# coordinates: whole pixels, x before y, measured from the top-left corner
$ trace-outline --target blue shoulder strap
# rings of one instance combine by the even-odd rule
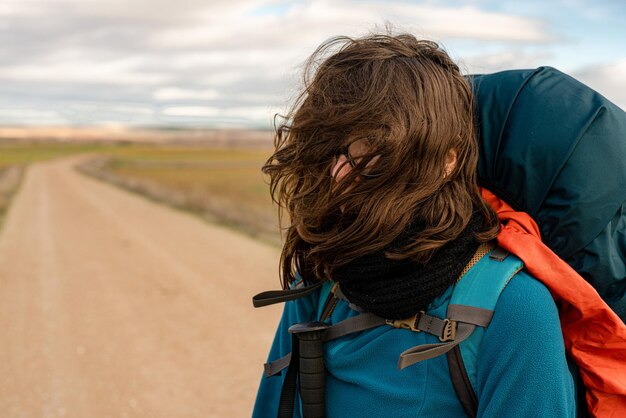
[[[448,306],[448,310],[455,305],[467,306],[494,311],[500,295],[513,276],[523,268],[523,262],[515,256],[500,249],[496,248],[480,259],[459,281],[454,289]],[[477,368],[476,361],[479,348],[486,329],[478,326],[469,337],[459,345],[463,364],[472,388],[475,393]]]

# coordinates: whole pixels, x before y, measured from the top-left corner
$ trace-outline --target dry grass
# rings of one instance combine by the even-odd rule
[[[24,170],[24,166],[20,165],[13,165],[0,168],[0,227],[1,227],[13,196],[16,192],[20,185],[23,177]]]
[[[7,141],[0,141],[0,168],[16,165],[25,165],[33,162],[47,160],[73,154],[95,151],[101,151],[109,149],[113,145],[109,145],[90,143],[69,143],[49,141],[37,142],[15,141]]]
[[[246,149],[222,149],[175,147],[133,146],[122,148],[117,148],[80,166],[82,172],[168,205],[191,212],[207,220],[236,228],[252,236],[279,245],[280,241],[276,212],[269,195],[269,189],[260,169],[270,151]]]

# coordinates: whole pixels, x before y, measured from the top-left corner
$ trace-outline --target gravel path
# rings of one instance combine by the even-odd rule
[[[253,310],[250,296],[260,291],[278,287],[277,270],[278,250],[223,228],[212,226],[194,218],[78,174],[72,167],[78,160],[73,158],[34,164],[28,170],[0,234],[0,417],[60,417],[93,418],[158,417],[249,417],[264,362],[281,310],[280,306]]]

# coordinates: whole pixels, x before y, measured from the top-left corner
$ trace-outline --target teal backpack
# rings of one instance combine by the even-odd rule
[[[539,226],[543,242],[591,284],[622,320],[626,321],[626,207],[626,113],[594,90],[571,77],[551,67],[540,67],[536,69],[504,71],[492,74],[467,76],[475,96],[479,146],[478,176],[480,185],[489,189],[515,209],[529,214]]]

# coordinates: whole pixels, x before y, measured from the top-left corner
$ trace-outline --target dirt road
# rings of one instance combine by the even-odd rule
[[[71,169],[75,158],[31,165],[0,233],[0,417],[72,417],[81,418],[168,417],[244,417],[250,414],[262,368],[281,308],[252,309],[251,297],[255,292],[278,287],[277,270],[278,250],[222,228],[211,226],[183,213],[166,208],[81,175]]]

